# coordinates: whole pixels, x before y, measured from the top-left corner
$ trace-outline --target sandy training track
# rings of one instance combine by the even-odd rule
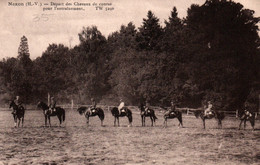
[[[156,113],[158,120],[155,127],[150,127],[150,119],[146,118],[146,123],[147,127],[141,127],[141,118],[138,113],[134,113],[133,118],[133,127],[127,127],[128,122],[126,118],[120,118],[121,127],[114,127],[112,114],[108,112],[105,113],[104,127],[100,127],[100,121],[98,117],[90,118],[90,126],[86,127],[85,118],[74,111],[66,110],[66,121],[62,127],[58,127],[58,120],[56,116],[51,118],[53,128],[43,128],[44,118],[41,110],[36,111],[26,111],[24,128],[13,128],[13,121],[10,111],[0,111],[0,164],[93,164],[184,164],[260,164],[260,124],[258,119],[256,122],[256,130],[252,131],[249,122],[246,130],[236,130],[240,122],[233,118],[228,118],[223,121],[223,129],[217,129],[217,121],[213,119],[206,121],[206,130],[202,130],[202,121],[191,116],[183,116],[184,128],[178,128],[178,124],[177,119],[169,120],[167,129],[162,127],[163,121],[162,114]]]

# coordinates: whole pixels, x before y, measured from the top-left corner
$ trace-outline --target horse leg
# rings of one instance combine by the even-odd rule
[[[153,118],[154,117],[150,116],[151,122],[152,123],[151,125],[153,128]]]
[[[203,120],[203,127],[205,130],[205,119],[201,119]]]
[[[182,116],[179,116],[178,118],[179,124],[179,128],[180,126],[183,127],[182,118]]]
[[[24,117],[22,117],[22,126],[23,128],[24,118]]]
[[[241,127],[243,120],[241,120],[239,126],[238,130],[239,129],[240,131]]]
[[[87,116],[87,123],[86,121],[88,127],[89,125],[89,116]]]
[[[17,127],[17,117],[13,117],[16,119],[14,119],[15,123],[14,122],[14,127]]]
[[[114,119],[114,128],[116,125],[116,116]]]
[[[20,127],[20,123],[21,119],[18,119],[18,127]]]
[[[250,119],[250,122],[253,130],[254,130],[255,120],[255,118],[251,118],[253,119]]]
[[[47,115],[45,115],[45,128],[47,125]]]
[[[142,126],[144,126],[143,123],[143,116],[141,114],[141,118]]]
[[[221,128],[222,128],[222,122],[219,118],[218,123],[218,127]]]
[[[61,116],[58,116],[59,121],[60,123],[59,122],[59,127],[61,127],[62,121],[62,120]]]
[[[164,127],[167,127],[167,118],[165,118],[164,123]]]
[[[48,115],[49,127],[51,127],[50,115],[49,117]]]
[[[120,126],[119,121],[119,117],[117,117],[118,124],[118,128]]]
[[[244,121],[244,129],[246,129],[246,118]]]

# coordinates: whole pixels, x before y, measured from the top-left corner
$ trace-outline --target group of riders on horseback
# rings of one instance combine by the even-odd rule
[[[56,112],[56,101],[54,97],[51,97],[50,104],[48,105],[49,109],[46,109],[44,113],[47,114],[47,113],[52,114]],[[15,115],[17,112],[17,110],[23,109],[24,108],[22,104],[23,104],[23,103],[20,98],[20,96],[16,96],[16,97],[13,101],[17,107],[18,108],[13,108],[12,112],[11,113]]]
[[[51,99],[49,105],[48,104],[49,109],[45,110],[45,114],[47,114],[49,112],[51,114],[55,113],[56,109],[56,101],[54,97],[51,97]],[[176,114],[177,108],[176,110],[177,102],[178,101],[171,100],[171,105],[169,109],[168,108],[164,115],[175,114]],[[210,115],[214,113],[213,109],[212,111],[213,105],[211,101],[208,101],[207,104],[204,105],[204,115]],[[145,104],[141,103],[140,106],[141,109],[143,105],[144,111],[140,113],[147,114],[149,111],[151,106],[150,103],[149,99],[148,98],[145,102]],[[96,109],[97,103],[94,98],[91,98],[91,105],[88,110],[90,114],[94,113]],[[122,98],[120,101],[118,108],[119,114],[120,116],[121,112],[125,110],[125,103]],[[22,101],[21,101],[19,96],[16,96],[14,103],[17,105],[18,109],[22,108]],[[246,115],[250,117],[252,115],[248,109],[248,104],[245,104],[245,106],[244,110]],[[14,114],[16,113],[16,109],[13,109],[12,114]]]
[[[205,129],[205,119],[210,119],[214,117],[219,120],[219,125],[221,125],[221,122],[224,118],[224,112],[217,111],[213,104],[211,100],[209,100],[203,105],[203,110],[195,111],[194,113],[196,117],[200,116],[202,118],[204,127]],[[48,117],[57,115],[60,120],[61,125],[62,119],[65,120],[65,110],[59,107],[56,107],[56,101],[54,97],[51,97],[50,103],[48,105],[41,102],[40,101],[37,106],[42,108],[45,116],[45,123]],[[97,103],[94,98],[91,98],[91,105],[89,108],[85,107],[79,108],[80,114],[84,114],[87,118],[98,115],[103,122],[104,118],[104,113],[102,109],[97,107]],[[177,108],[178,104],[178,100],[171,100],[170,104],[171,104],[170,108],[162,108],[166,110],[165,114],[164,112],[165,125],[167,125],[167,119],[171,119],[176,118],[179,120],[181,127],[182,125],[182,113]],[[141,103],[139,107],[142,119],[142,125],[145,125],[145,117],[150,117],[153,123],[157,118],[155,114],[153,109],[152,111],[149,99],[146,99],[146,101]],[[129,118],[129,122],[132,122],[132,112],[125,106],[125,102],[121,99],[118,107],[114,107],[111,111],[115,119],[115,123],[119,116],[120,117],[126,116]],[[10,109],[12,104],[13,109],[12,113],[14,117],[20,114],[23,118],[24,112],[24,108],[21,101],[19,96],[16,97],[10,105]],[[256,115],[254,113],[250,112],[248,104],[245,103],[242,113],[239,117],[241,121],[249,120],[253,117]]]

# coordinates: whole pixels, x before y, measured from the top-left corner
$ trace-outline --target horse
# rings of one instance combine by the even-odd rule
[[[146,117],[150,117],[151,121],[151,126],[153,126],[153,123],[157,122],[156,121],[156,119],[158,119],[155,114],[154,110],[149,108],[146,112],[145,109],[143,105],[139,105],[141,106],[139,108],[141,112],[142,126],[145,126],[145,119]]]
[[[95,110],[91,110],[91,113],[90,110],[89,111],[87,107],[86,107],[81,107],[76,110],[78,111],[80,115],[83,115],[84,114],[87,120],[87,125],[89,125],[89,117],[98,116],[101,121],[101,126],[103,126],[103,121],[105,117],[104,112],[101,108],[96,108]]]
[[[218,121],[218,127],[221,128],[222,128],[222,121],[225,117],[225,116],[224,112],[212,111],[211,113],[205,114],[204,110],[198,110],[194,111],[194,113],[196,118],[200,117],[202,119],[203,123],[203,127],[205,130],[205,120],[208,119],[216,118]]]
[[[118,127],[119,125],[119,117],[124,117],[124,116],[128,117],[129,123],[128,127],[129,126],[132,126],[132,114],[131,110],[125,107],[122,109],[120,114],[119,116],[119,111],[117,107],[113,107],[111,110],[112,116],[114,116],[114,126],[116,126],[116,119],[118,122]]]
[[[249,110],[238,110],[238,113],[236,117],[240,119],[241,123],[240,121],[239,128],[238,127],[239,131],[241,129],[241,125],[244,121],[244,130],[246,127],[246,121],[249,121],[251,124],[253,131],[254,129],[255,121],[256,117],[256,113],[248,111]]]
[[[47,126],[47,118],[49,122],[49,127],[51,127],[50,117],[53,116],[57,116],[59,120],[60,123],[59,124],[60,127],[61,125],[65,120],[65,111],[64,109],[60,107],[56,107],[55,110],[56,111],[51,112],[51,111],[46,103],[40,101],[37,105],[37,107],[42,109],[43,111],[43,113],[45,117],[45,126]]]
[[[171,112],[167,114],[166,112],[164,115],[164,127],[167,127],[167,119],[172,119],[177,118],[179,122],[179,125],[177,126],[182,126],[183,128],[182,117],[182,112],[180,111],[173,111],[175,112]]]
[[[19,120],[18,123],[18,128],[20,125],[21,120],[22,122],[22,126],[23,128],[24,119],[25,109],[22,105],[19,109],[18,107],[15,103],[14,101],[11,101],[9,108],[13,108],[13,109],[15,113],[13,113],[14,123],[15,123],[14,126],[17,127],[17,119]]]

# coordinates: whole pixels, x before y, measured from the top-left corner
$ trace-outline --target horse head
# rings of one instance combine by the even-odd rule
[[[142,113],[142,111],[145,111],[144,105],[145,106],[142,102],[138,107]]]
[[[14,101],[12,100],[10,103],[9,108],[12,108],[13,106],[13,109],[16,105]]]
[[[46,105],[48,104],[43,103],[45,102],[39,101],[37,105],[37,107],[42,109],[43,110],[49,109],[50,108]]]
[[[81,116],[87,109],[87,107],[81,107],[77,109],[77,110]]]
[[[118,115],[119,112],[117,107],[113,107],[111,110],[111,112],[113,116]]]
[[[199,118],[199,117],[202,112],[202,110],[195,110],[194,113],[195,117],[198,118]]]

